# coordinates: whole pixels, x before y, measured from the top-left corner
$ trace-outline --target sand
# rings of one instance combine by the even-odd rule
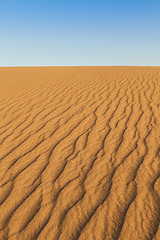
[[[139,240],[160,239],[160,157],[159,153],[160,147],[160,68],[156,67],[49,67],[33,68],[0,68],[0,240],[31,240],[35,239],[42,240],[69,240],[73,239],[86,240]]]

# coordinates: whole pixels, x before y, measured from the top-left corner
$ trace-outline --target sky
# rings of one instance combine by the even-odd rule
[[[118,66],[160,66],[160,0],[25,0],[0,0],[0,66]]]

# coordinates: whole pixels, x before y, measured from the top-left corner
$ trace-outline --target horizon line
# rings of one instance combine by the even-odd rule
[[[0,68],[20,68],[27,67],[25,68],[30,67],[160,67],[160,65],[26,65],[22,66],[24,65],[19,66],[21,65],[16,66],[12,65],[10,66],[0,66]]]

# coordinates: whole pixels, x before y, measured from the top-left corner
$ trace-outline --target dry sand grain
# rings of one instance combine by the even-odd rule
[[[71,239],[88,240],[147,240],[151,239],[160,240],[160,157],[159,153],[160,147],[160,68],[146,67],[46,67],[42,68],[0,68],[0,240],[31,240],[35,239],[44,240],[67,240]]]

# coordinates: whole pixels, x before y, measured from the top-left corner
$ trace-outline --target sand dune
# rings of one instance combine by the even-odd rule
[[[69,240],[73,239],[86,240],[139,240],[160,239],[160,157],[159,153],[160,147],[160,68],[146,67],[46,67],[42,68],[0,68],[0,239],[19,240],[47,239],[52,240]]]

